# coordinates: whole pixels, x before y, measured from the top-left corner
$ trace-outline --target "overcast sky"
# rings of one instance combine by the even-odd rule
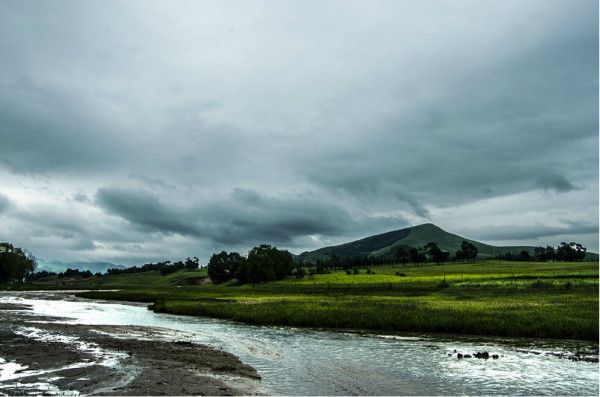
[[[259,243],[271,243],[295,253],[430,221],[449,231],[492,244],[557,244],[563,240],[583,242],[591,251],[598,251],[598,5],[596,0],[532,1],[264,1],[76,1],[0,1],[0,240],[13,242],[48,260],[102,260],[130,264],[195,255],[205,261],[215,250],[245,250]]]

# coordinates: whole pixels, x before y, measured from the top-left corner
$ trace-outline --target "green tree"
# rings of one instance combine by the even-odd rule
[[[188,257],[185,261],[185,268],[188,270],[195,270],[199,268],[199,260],[197,257],[193,257],[193,258]]]
[[[560,246],[556,249],[556,259],[562,261],[580,261],[584,259],[586,255],[587,249],[580,244],[581,243],[571,242],[567,244],[566,242],[561,242]]]
[[[531,256],[528,251],[522,250],[518,256],[517,255],[517,260],[520,261],[526,262],[531,260],[532,259]]]
[[[31,278],[37,266],[37,262],[34,256],[24,250],[9,243],[5,242],[0,244],[0,283],[22,283]]]
[[[429,257],[431,261],[435,262],[439,264],[448,260],[449,253],[444,251],[439,248],[438,244],[434,242],[429,242],[431,243],[426,244],[424,248],[425,251]]]
[[[228,253],[224,251],[217,254],[213,254],[210,259],[207,268],[208,274],[213,283],[218,284],[225,282],[236,277],[244,264],[245,260],[238,252],[232,252]]]
[[[534,249],[534,259],[540,261],[547,261],[546,248],[539,246]]]
[[[396,260],[400,263],[405,264],[409,262],[410,262],[410,255],[409,250],[405,247],[400,246],[396,251],[396,256],[395,254]]]
[[[548,260],[552,261],[556,259],[556,253],[555,248],[551,246],[547,246],[545,250],[545,254],[546,260]]]
[[[413,247],[409,248],[409,254],[410,260],[411,262],[416,264],[423,263],[426,261],[426,256],[421,247]]]
[[[477,257],[478,253],[478,251],[477,247],[473,244],[467,241],[463,241],[461,244],[461,248],[460,250],[462,253],[462,258],[460,259],[467,260],[473,260]]]
[[[282,279],[291,274],[294,266],[292,254],[285,250],[280,250],[275,247],[268,245],[260,245],[262,246],[252,248],[249,252],[246,260],[243,265],[239,270],[238,275],[238,281],[243,284],[248,283],[254,284]]]

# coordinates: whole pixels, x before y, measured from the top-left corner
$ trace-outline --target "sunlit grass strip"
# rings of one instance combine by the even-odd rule
[[[170,313],[207,316],[240,321],[253,324],[359,329],[395,332],[409,331],[548,338],[598,339],[598,263],[549,263],[488,261],[479,263],[412,266],[395,265],[374,267],[375,274],[350,275],[343,271],[297,279],[291,278],[273,283],[240,286],[232,282],[220,286],[211,285],[174,287],[151,273],[137,275],[137,286],[127,277],[111,278],[102,286],[123,284],[121,292],[93,291],[81,294],[86,297],[136,301],[154,303],[153,310]],[[185,274],[174,274],[173,280],[190,276]]]
[[[325,298],[321,300],[285,300],[259,301],[219,300],[176,300],[158,301],[151,308],[156,311],[177,314],[206,316],[233,320],[253,324],[266,324],[311,327],[363,329],[397,332],[429,332],[508,336],[522,336],[542,338],[562,338],[596,340],[598,335],[598,314],[586,309],[577,310],[572,304],[546,303],[540,301],[522,302],[511,301],[507,303],[498,300],[490,302],[467,302],[436,300],[384,299],[331,299]]]

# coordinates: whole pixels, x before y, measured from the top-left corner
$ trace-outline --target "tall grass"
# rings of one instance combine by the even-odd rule
[[[545,305],[528,303],[459,303],[451,301],[437,301],[433,302],[409,300],[367,299],[323,299],[315,301],[282,300],[249,302],[228,300],[220,301],[159,301],[152,306],[154,311],[177,314],[205,316],[228,319],[254,324],[270,324],[315,327],[361,329],[399,332],[404,331],[470,334],[477,335],[522,336],[542,338],[562,338],[595,340],[598,336],[597,315],[587,310],[572,311],[571,305]]]
[[[166,277],[150,272],[131,276],[124,275],[102,278],[95,291],[80,293],[84,297],[148,302],[155,311],[177,314],[207,316],[257,324],[287,325],[313,327],[362,329],[395,332],[432,332],[486,335],[598,340],[598,263],[549,263],[488,261],[479,263],[411,266],[393,265],[376,267],[376,274],[347,274],[341,271],[299,279],[291,278],[273,283],[257,285],[190,285],[184,280],[197,274],[176,273]],[[118,291],[102,291],[98,289],[107,286],[122,289]]]

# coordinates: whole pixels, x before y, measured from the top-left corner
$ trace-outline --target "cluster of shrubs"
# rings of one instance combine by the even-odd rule
[[[292,275],[299,279],[303,278],[304,276],[308,275],[311,277],[317,274],[329,274],[332,272],[327,269],[320,268],[314,267],[309,267],[308,270],[303,266],[301,265],[297,265],[292,271]]]
[[[554,286],[555,285],[551,282],[539,279],[528,285],[532,288],[537,289],[541,289],[550,288]],[[573,284],[569,281],[568,281],[563,284],[562,283],[562,288],[566,290],[569,290],[573,288]]]
[[[93,274],[90,270],[82,271],[78,269],[74,269],[68,268],[63,272],[58,274],[58,278],[73,277],[84,278],[88,278],[93,276]],[[100,275],[100,272],[96,274]]]
[[[57,273],[53,272],[45,271],[39,271],[41,272],[36,272],[30,275],[30,276],[28,279],[31,281],[33,281],[46,278],[48,277],[57,276]]]
[[[346,270],[346,274],[349,275],[356,275],[360,274],[360,269],[356,267],[355,268],[349,269]],[[365,270],[365,274],[371,275],[375,275],[376,274],[375,270],[371,269],[372,268],[368,268]]]

